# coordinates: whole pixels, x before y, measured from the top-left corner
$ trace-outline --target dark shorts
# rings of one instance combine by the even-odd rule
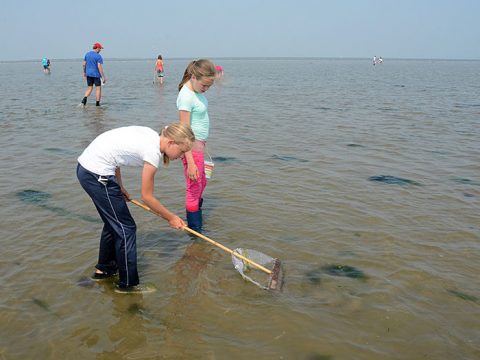
[[[43,65],[44,70],[45,69],[48,69],[49,67],[49,65]]]
[[[93,86],[95,83],[95,86],[101,86],[101,78],[93,77],[91,77],[87,76],[87,86]]]

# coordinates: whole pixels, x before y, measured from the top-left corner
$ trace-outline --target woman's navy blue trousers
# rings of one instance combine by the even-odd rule
[[[91,198],[104,224],[100,240],[98,264],[97,263],[96,268],[107,274],[119,273],[119,287],[133,286],[139,284],[139,279],[137,269],[136,236],[136,225],[130,213],[127,205],[115,176],[103,176],[90,172],[78,164],[77,169],[77,177],[82,187]]]

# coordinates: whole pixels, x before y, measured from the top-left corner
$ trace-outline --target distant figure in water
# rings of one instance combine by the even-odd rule
[[[163,60],[161,55],[158,55],[158,57],[155,63],[154,68],[154,80],[155,78],[155,73],[156,75],[156,76],[160,82],[160,84],[163,84],[164,72],[164,65]]]
[[[93,46],[93,50],[85,54],[84,58],[83,69],[84,77],[87,82],[87,89],[81,102],[85,106],[87,102],[87,99],[90,95],[93,89],[93,85],[95,85],[96,91],[96,106],[100,106],[101,94],[101,86],[106,83],[106,80],[103,69],[103,59],[99,52],[105,48],[99,43],[95,43]]]
[[[224,74],[224,69],[219,65],[215,65],[216,75],[217,79],[219,79],[223,78]]]
[[[45,57],[42,59],[43,71],[46,74],[50,74],[50,60],[47,58]]]
[[[372,62],[373,60],[373,66],[377,65],[378,64],[382,64],[383,62],[383,61],[382,57],[380,57],[374,56]]]

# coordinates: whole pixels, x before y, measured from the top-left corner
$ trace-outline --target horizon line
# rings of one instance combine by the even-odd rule
[[[230,56],[218,57],[207,57],[210,59],[237,60],[370,60],[372,57],[326,57],[304,56],[260,56],[234,57]],[[394,57],[392,58],[384,58],[382,59],[395,60],[405,60],[430,61],[434,60],[439,61],[480,61],[480,58],[474,59],[476,58],[402,58]],[[157,59],[154,57],[150,58],[142,57],[104,57],[105,60],[112,61],[128,61],[153,60]],[[0,63],[31,62],[37,62],[41,60],[41,58],[36,59],[10,60],[0,60]],[[84,58],[49,58],[52,60],[61,62],[74,61],[82,61]],[[177,57],[165,58],[164,56],[164,60],[191,60],[193,57]]]

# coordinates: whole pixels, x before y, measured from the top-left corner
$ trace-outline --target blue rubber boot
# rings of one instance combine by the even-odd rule
[[[199,211],[193,212],[186,211],[187,216],[187,220],[188,226],[189,228],[198,232],[202,232],[202,210],[197,210]]]

